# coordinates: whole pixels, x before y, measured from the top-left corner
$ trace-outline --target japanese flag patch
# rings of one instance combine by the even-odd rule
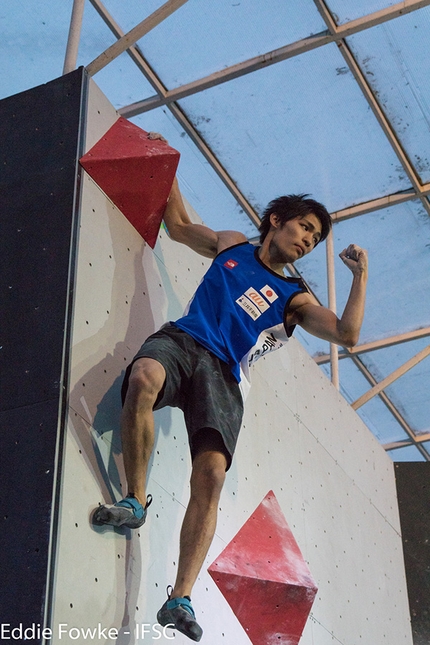
[[[270,303],[272,303],[279,297],[276,293],[273,288],[272,289],[269,285],[265,285],[260,291]]]

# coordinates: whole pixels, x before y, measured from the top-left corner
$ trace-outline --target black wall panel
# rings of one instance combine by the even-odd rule
[[[85,81],[84,72],[80,69],[47,84],[0,101],[0,321],[0,385],[1,389],[0,412],[0,566],[1,576],[0,613],[3,623],[30,625],[41,622],[45,599],[50,527],[54,512],[52,500],[58,430],[63,425],[62,366],[67,364],[67,327],[66,314],[73,284],[68,287],[70,260],[74,250],[75,207],[82,98]]]
[[[54,468],[54,444],[58,419],[58,401],[54,399],[22,408],[0,412],[1,444],[0,458],[1,462],[2,509],[1,514],[0,558],[1,564],[0,613],[3,622],[13,625],[37,623],[41,621],[45,587],[51,515],[51,505]]]
[[[0,136],[1,262],[0,285],[2,297],[2,336],[1,363],[2,387],[1,410],[21,406],[58,396],[62,352],[71,228],[72,224],[81,96],[82,72],[78,70],[70,75],[4,100],[0,102]]]
[[[414,645],[428,645],[430,641],[430,462],[409,462],[405,463],[396,463],[395,468],[403,543],[406,573],[410,608]]]

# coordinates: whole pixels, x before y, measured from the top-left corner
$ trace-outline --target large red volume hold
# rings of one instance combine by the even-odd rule
[[[275,643],[281,645],[294,645],[298,644],[311,609],[317,590],[315,583],[273,492],[270,491],[255,511],[220,555],[210,566],[208,570],[253,644],[264,645]]]
[[[147,139],[147,132],[120,116],[117,121],[93,147],[80,159],[80,163],[91,177],[137,230],[151,247],[155,246],[161,221],[179,161],[180,154],[163,141]]]

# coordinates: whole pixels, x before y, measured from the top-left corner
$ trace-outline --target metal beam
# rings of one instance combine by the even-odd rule
[[[419,199],[419,196],[415,190],[408,190],[400,193],[396,193],[362,203],[337,211],[331,213],[331,215],[333,222],[338,222],[386,208],[410,201]],[[422,186],[421,194],[430,195],[430,184],[426,184]]]
[[[331,230],[326,239],[326,254],[327,276],[328,298],[328,308],[336,315],[336,296],[335,277],[334,254],[334,250],[333,231]],[[330,358],[331,380],[332,384],[339,390],[339,375],[338,352],[338,345],[330,342]]]
[[[112,45],[103,52],[86,67],[86,70],[90,76],[94,75],[131,46],[135,44],[136,42],[187,2],[187,0],[168,0],[165,4],[160,7],[144,20],[131,30],[120,38]]]
[[[430,336],[430,327],[427,327],[389,337],[375,341],[358,345],[352,348],[346,348],[341,352],[339,354],[339,359],[350,358],[351,356],[378,350],[411,341]],[[319,365],[325,364],[330,361],[330,354],[324,354],[313,356],[314,361]]]
[[[413,446],[415,444],[411,441],[407,440],[402,440],[404,441],[400,441],[389,443],[381,444],[385,451],[388,451],[402,448],[407,447]]]
[[[430,5],[430,0],[404,0],[393,5],[356,19],[340,25],[335,22],[332,14],[325,5],[318,0],[314,1],[323,19],[331,30],[333,29],[340,37],[345,38],[350,35],[367,28],[373,27],[393,19]],[[332,23],[333,27],[327,22],[326,16],[329,15],[329,19]]]
[[[355,410],[356,410],[367,402],[411,369],[417,364],[426,358],[430,353],[430,345],[419,352],[418,353],[389,375],[356,400],[351,406]]]
[[[385,450],[393,450],[417,444],[425,443],[430,441],[430,433],[426,433],[415,436],[415,441],[413,442],[410,440],[406,440],[388,443],[382,445]]]
[[[330,215],[334,223],[335,223],[356,217],[372,212],[411,201],[420,199],[415,190],[408,190],[400,193],[395,193],[376,199],[360,203],[350,207],[336,211],[331,212]],[[422,194],[426,195],[430,195],[430,184],[428,183],[422,186]]]

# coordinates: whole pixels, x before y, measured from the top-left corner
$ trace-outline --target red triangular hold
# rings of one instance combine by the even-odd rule
[[[300,639],[317,591],[316,585],[273,492],[270,491],[255,511],[220,555],[210,566],[208,571],[224,596],[254,645],[267,645],[267,643],[278,643],[282,645],[296,645]]]
[[[159,228],[179,161],[179,153],[162,141],[147,139],[147,132],[120,116],[117,121],[106,133],[79,161],[91,177],[137,230],[151,247],[155,246]]]

